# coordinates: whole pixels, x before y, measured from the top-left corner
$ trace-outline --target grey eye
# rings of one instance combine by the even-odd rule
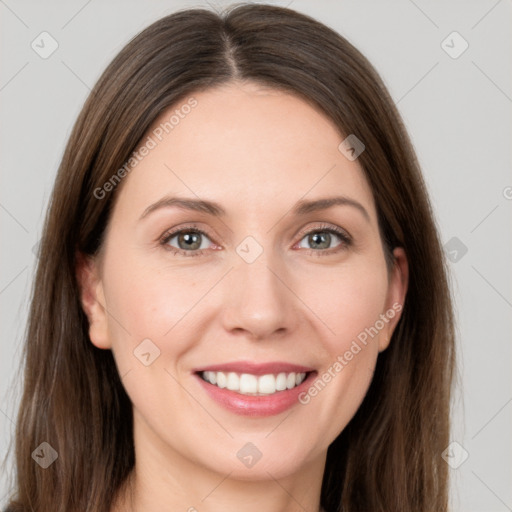
[[[205,246],[205,239],[209,240],[207,236],[202,233],[196,231],[192,231],[182,231],[175,234],[170,237],[167,242],[170,245],[179,249],[187,251],[188,250],[199,250],[208,248],[208,242]],[[170,242],[175,239],[177,239],[177,246]]]

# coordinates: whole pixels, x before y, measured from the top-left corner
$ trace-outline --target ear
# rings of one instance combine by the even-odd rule
[[[392,335],[401,316],[408,287],[409,275],[408,261],[404,249],[399,246],[393,250],[394,263],[389,275],[388,292],[386,300],[386,309],[383,314],[387,321],[379,339],[379,352],[385,350],[389,345]]]
[[[94,258],[78,253],[77,256],[76,275],[80,291],[80,298],[83,309],[89,321],[89,337],[91,341],[97,348],[104,349],[110,349],[111,345],[108,333],[108,317],[102,283],[98,267],[98,263]]]

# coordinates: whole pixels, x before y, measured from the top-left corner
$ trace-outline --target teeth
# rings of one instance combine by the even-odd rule
[[[235,391],[240,389],[240,379],[236,373],[229,372],[227,376],[227,389]]]
[[[227,383],[227,379],[225,374],[221,372],[208,372],[209,374],[213,374],[213,378],[209,381],[213,384],[216,379],[216,385],[220,388],[225,388]]]
[[[282,391],[286,389],[287,379],[287,377],[285,373],[279,373],[276,380],[276,390],[278,391]]]
[[[243,393],[258,393],[258,379],[256,376],[249,374],[241,374],[239,382],[239,390]]]
[[[275,380],[275,376],[271,374],[267,374],[259,377],[258,380],[258,393],[269,394],[275,393],[276,389]]]
[[[200,374],[203,379],[208,382],[221,388],[225,388],[246,395],[267,395],[293,388],[302,383],[306,377],[306,373],[297,373],[293,372],[289,373],[269,374],[263,375],[259,377],[251,374],[239,374],[232,372],[227,373],[221,372],[205,371]]]

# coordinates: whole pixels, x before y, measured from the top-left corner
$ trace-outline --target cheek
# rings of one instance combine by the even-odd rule
[[[358,339],[364,341],[365,336],[370,339],[377,340],[374,328],[385,308],[388,284],[387,279],[387,271],[384,264],[380,262],[371,264],[362,261],[349,265],[329,268],[315,274],[315,276],[302,281],[302,285],[297,281],[300,295],[313,312],[322,322],[325,327],[322,331],[323,349],[329,353],[332,359],[349,349],[353,340]],[[368,331],[372,331],[373,337],[368,336]],[[377,326],[382,327],[380,321]]]
[[[135,407],[155,424],[167,424],[173,420],[169,415],[169,410],[193,410],[194,403],[187,394],[180,393],[175,377],[179,378],[182,358],[202,337],[201,324],[197,321],[200,315],[203,320],[205,312],[202,298],[211,286],[211,279],[188,270],[152,268],[140,261],[130,261],[127,257],[122,265],[105,265],[105,275],[109,276],[105,284],[105,295],[108,300],[109,314],[109,328],[115,361],[125,389]]]
[[[378,354],[378,338],[386,335],[380,315],[385,312],[387,288],[387,272],[385,266],[379,265],[369,266],[365,265],[364,269],[355,266],[342,268],[335,272],[331,268],[329,286],[309,287],[308,293],[305,286],[302,292],[308,302],[316,306],[315,312],[328,328],[322,330],[325,334],[321,337],[323,354],[323,363],[316,379],[301,398],[301,403],[310,410],[310,416],[316,420],[310,427],[316,436],[328,445],[348,423],[356,412],[364,398],[371,382]],[[322,283],[321,278],[317,283]]]
[[[125,371],[133,362],[133,352],[143,340],[151,340],[155,347],[145,342],[156,353],[160,351],[158,363],[167,367],[174,366],[179,357],[194,341],[201,338],[202,322],[211,315],[205,308],[208,301],[202,300],[213,285],[222,275],[217,276],[216,271],[199,271],[184,267],[154,268],[135,258],[126,257],[121,265],[115,264],[119,259],[114,256],[105,265],[105,274],[108,278],[105,283],[105,292],[109,313],[109,326],[111,339],[118,364],[123,364]]]

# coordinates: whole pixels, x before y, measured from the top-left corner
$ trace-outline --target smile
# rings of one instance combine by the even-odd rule
[[[283,412],[290,408],[300,404],[298,398],[301,392],[307,389],[315,379],[318,372],[311,367],[283,362],[256,363],[252,361],[243,361],[220,364],[193,369],[193,373],[200,386],[209,398],[225,409],[238,415],[257,417],[272,416]]]
[[[288,373],[268,374],[258,376],[253,374],[247,373],[238,374],[234,372],[224,373],[226,372],[204,371],[199,374],[203,380],[222,389],[226,389],[237,392],[243,395],[256,396],[268,396],[288,389],[292,389],[301,384],[306,378],[307,373],[303,372],[299,373],[293,372]]]

